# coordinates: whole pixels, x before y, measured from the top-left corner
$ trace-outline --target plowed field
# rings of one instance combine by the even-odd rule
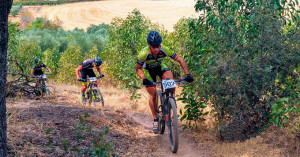
[[[196,13],[194,8],[195,2],[194,0],[167,0],[163,1],[141,0],[136,0],[132,1],[126,0],[123,1],[107,1],[85,2],[75,3],[60,5],[53,6],[23,7],[23,10],[27,9],[35,17],[46,17],[51,20],[59,19],[62,23],[62,27],[66,30],[72,30],[77,27],[78,28],[85,29],[92,24],[97,25],[103,23],[109,24],[113,18],[117,17],[121,17],[123,18],[127,16],[129,12],[133,11],[136,7],[139,11],[153,22],[164,26],[168,31],[173,31],[173,26],[177,23],[180,18],[194,16],[200,13]],[[14,22],[18,19],[13,19]]]

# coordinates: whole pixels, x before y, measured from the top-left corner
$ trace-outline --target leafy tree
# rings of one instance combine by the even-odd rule
[[[32,67],[34,64],[34,59],[37,58],[41,58],[42,60],[42,53],[40,47],[34,42],[26,43],[28,42],[20,41],[16,50],[17,54],[12,58],[19,62],[20,65],[23,69],[25,74],[30,74],[30,71]]]
[[[9,33],[8,50],[8,59],[12,59],[17,55],[16,51],[18,43],[17,35],[21,32],[20,31],[18,28],[19,24],[18,23],[14,24],[15,23],[8,22],[9,30],[8,28]]]
[[[196,49],[190,51],[187,57],[188,65],[195,76],[197,85],[192,87],[187,87],[186,90],[192,90],[196,93],[186,93],[184,96],[185,101],[190,101],[189,97],[197,101],[186,109],[200,108],[211,103],[215,110],[213,112],[217,119],[219,126],[221,137],[225,140],[243,140],[258,133],[269,121],[278,124],[279,120],[289,118],[284,114],[270,114],[275,103],[285,97],[289,97],[289,101],[280,101],[286,103],[277,110],[287,111],[286,114],[294,114],[299,108],[299,92],[296,87],[299,76],[299,64],[300,60],[299,55],[299,32],[299,12],[296,11],[294,2],[284,0],[279,2],[268,0],[264,1],[254,0],[241,1],[237,0],[222,1],[216,0],[211,1],[203,0],[198,0],[195,6],[196,10],[204,12],[204,16],[199,17],[199,20],[190,20],[190,35]],[[184,118],[198,118],[191,112]],[[277,119],[271,120],[277,115]]]
[[[57,48],[52,49],[54,50],[48,49],[44,52],[43,53],[43,57],[42,55],[43,61],[45,64],[45,65],[49,67],[54,75],[56,74],[59,67],[59,64],[58,63],[60,59],[61,55]]]
[[[122,84],[124,88],[128,89],[132,95],[130,99],[134,100],[140,96],[136,92],[136,90],[140,88],[140,84],[141,80],[137,77],[135,69],[137,57],[137,53],[144,47],[148,45],[147,44],[146,37],[150,30],[155,29],[159,31],[158,25],[154,25],[147,19],[137,10],[135,9],[124,19],[118,18],[112,19],[111,26],[109,30],[109,41],[104,52],[102,56],[107,62],[107,72],[114,77],[117,82]],[[135,105],[133,102],[133,107]]]
[[[83,59],[83,56],[81,52],[80,47],[73,46],[69,46],[67,50],[62,55],[59,61],[59,66],[60,68],[58,70],[58,80],[61,82],[67,82],[74,83],[77,81],[75,75],[75,69],[79,66]]]

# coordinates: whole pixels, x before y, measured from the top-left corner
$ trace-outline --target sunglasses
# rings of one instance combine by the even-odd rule
[[[150,45],[151,48],[158,48],[162,45],[153,46]]]

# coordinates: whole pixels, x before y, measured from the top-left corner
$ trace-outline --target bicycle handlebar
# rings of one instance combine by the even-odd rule
[[[182,83],[186,82],[185,79],[181,79],[177,80],[173,80],[176,82]],[[154,85],[161,84],[163,82],[153,82]]]
[[[81,79],[81,82],[87,82],[88,79]],[[103,78],[101,76],[97,76],[99,77],[95,77],[98,79]]]
[[[53,73],[47,73],[49,74],[36,75],[29,75],[29,77],[38,78],[43,76],[44,75],[51,75]]]

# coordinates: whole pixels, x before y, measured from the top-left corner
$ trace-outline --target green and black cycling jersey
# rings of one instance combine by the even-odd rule
[[[176,53],[172,51],[167,47],[163,45],[161,45],[160,50],[157,55],[157,58],[154,58],[153,54],[152,54],[149,46],[148,46],[141,50],[138,56],[137,63],[137,64],[141,66],[143,66],[144,70],[143,70],[145,75],[148,80],[156,82],[156,76],[159,76],[162,80],[162,76],[165,72],[170,71],[168,67],[162,62],[163,58],[168,56],[173,59],[176,60],[178,57]],[[145,86],[148,87],[152,87],[150,86]]]
[[[164,57],[168,56],[173,59],[176,60],[178,56],[177,55],[174,51],[172,51],[167,47],[163,45],[161,45],[159,53],[157,54],[157,58],[154,58],[154,56],[152,54],[149,46],[146,47],[140,51],[138,56],[137,63],[138,65],[143,66],[143,68],[148,70],[159,67],[165,67],[167,66],[163,64],[162,61]]]

